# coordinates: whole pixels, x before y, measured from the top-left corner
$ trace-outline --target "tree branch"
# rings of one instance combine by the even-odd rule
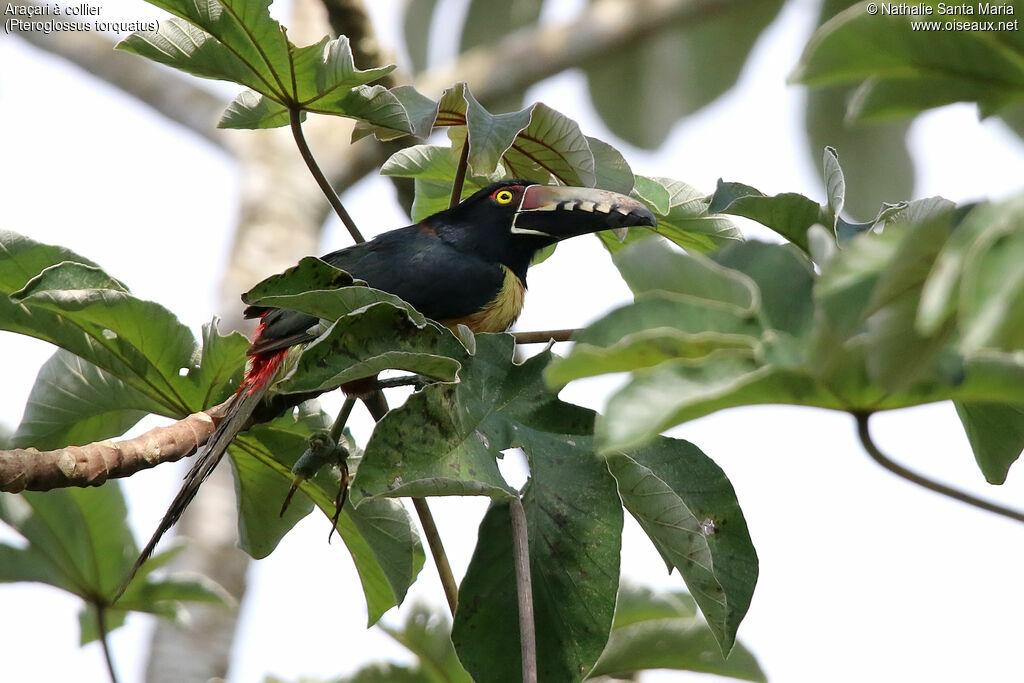
[[[551,341],[560,342],[566,342],[571,341],[572,336],[581,331],[578,327],[574,329],[566,329],[535,331],[519,332],[512,332],[517,344],[528,344],[547,343]]]
[[[190,415],[171,425],[155,428],[137,437],[117,442],[105,441],[42,452],[32,448],[0,451],[0,491],[16,493],[23,490],[42,491],[71,486],[99,486],[109,479],[125,477],[165,462],[172,462],[194,454],[209,438],[224,415],[225,402],[208,410]]]
[[[973,506],[1017,521],[1024,522],[1024,513],[977,497],[928,478],[910,470],[890,459],[879,450],[870,435],[869,426],[870,413],[859,413],[855,415],[857,421],[859,438],[865,450],[872,459],[886,469],[900,477],[934,492]]]

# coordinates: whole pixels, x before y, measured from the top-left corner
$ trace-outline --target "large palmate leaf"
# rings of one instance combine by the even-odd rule
[[[180,604],[184,602],[223,602],[223,592],[208,582],[172,577],[155,581],[149,574],[168,560],[171,552],[155,556],[145,564],[114,607],[109,603],[131,567],[138,551],[126,521],[127,512],[120,488],[115,483],[96,488],[71,488],[42,493],[0,494],[0,518],[25,538],[28,544],[20,548],[0,543],[0,582],[30,581],[43,582],[77,595],[88,604],[82,619],[82,643],[88,642],[97,636],[93,609],[103,609],[109,629],[120,626],[128,611],[141,611],[172,618],[181,618]]]
[[[156,29],[135,32],[118,44],[119,48],[201,77],[231,81],[247,87],[227,108],[219,126],[229,128],[264,128],[288,125],[292,112],[301,117],[308,111],[356,118],[388,129],[411,133],[414,129],[409,113],[398,98],[384,87],[367,85],[394,70],[394,65],[361,70],[355,67],[348,38],[324,39],[312,45],[297,48],[289,41],[283,28],[269,13],[270,0],[151,0],[153,4],[178,16],[159,23]]]
[[[175,316],[158,304],[137,299],[130,295],[123,285],[77,255],[24,238],[14,233],[0,233],[0,294],[0,328],[36,337],[54,344],[89,362],[148,398],[149,402],[136,408],[147,410],[157,405],[161,414],[177,417],[202,409],[201,400],[209,390],[181,375],[191,367],[197,344],[192,334]]]
[[[849,104],[849,117],[865,119],[912,115],[926,109],[960,101],[977,102],[986,115],[1024,100],[1024,42],[1016,22],[1006,16],[956,16],[965,24],[962,30],[915,30],[914,23],[935,20],[941,25],[950,18],[936,11],[941,3],[930,0],[921,4],[932,9],[930,16],[884,12],[874,15],[867,11],[867,3],[859,3],[836,16],[819,28],[808,44],[792,78],[810,85],[862,82]],[[1024,5],[1012,0],[1001,5],[1019,15]],[[984,23],[994,19],[990,28]]]

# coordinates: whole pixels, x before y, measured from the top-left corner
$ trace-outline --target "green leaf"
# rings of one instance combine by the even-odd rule
[[[696,603],[692,596],[683,591],[655,590],[623,579],[620,583],[613,625],[613,629],[619,629],[633,624],[657,619],[680,618],[695,618],[698,612]]]
[[[419,74],[426,69],[428,60],[429,36],[437,0],[410,0],[405,5],[403,20],[403,27],[404,43],[412,66],[411,71],[413,75]]]
[[[811,376],[799,371],[761,363],[744,351],[724,349],[710,354],[699,363],[681,359],[661,363],[655,367],[635,372],[631,381],[609,399],[604,416],[598,420],[596,432],[604,452],[626,449],[639,445],[672,426],[730,407],[755,404],[786,403],[841,409],[847,406],[823,388]]]
[[[290,121],[289,110],[285,105],[252,90],[245,90],[237,95],[227,107],[217,125],[218,128],[229,129],[263,129],[280,127],[289,125]],[[304,111],[300,116],[300,121],[304,121],[306,116]]]
[[[190,367],[187,377],[196,394],[200,396],[199,402],[203,407],[216,405],[225,400],[239,387],[247,358],[246,353],[250,343],[247,337],[236,331],[224,336],[219,334],[216,317],[212,322],[203,326],[202,337],[203,344],[198,367]]]
[[[145,565],[115,606],[104,606],[107,632],[112,631],[124,623],[129,612],[133,611],[146,613],[170,620],[182,627],[188,627],[190,620],[186,603],[199,603],[228,606],[234,603],[233,598],[222,588],[205,577],[183,577],[171,576],[157,580],[150,579],[150,573],[162,566],[184,547],[180,545],[156,556]],[[85,645],[99,638],[98,623],[96,617],[97,605],[87,602],[79,613],[80,633],[80,644]]]
[[[954,405],[967,435],[977,462],[987,481],[992,484],[1000,484],[1004,483],[1010,466],[1018,459],[1024,449],[1024,405],[956,401]]]
[[[731,305],[744,312],[752,313],[760,303],[758,290],[753,281],[742,273],[720,266],[706,257],[679,253],[656,241],[645,240],[632,245],[615,256],[614,262],[634,294],[655,291],[673,292],[696,298]]]
[[[352,498],[358,503],[362,498],[372,496],[487,495],[497,498],[507,498],[515,493],[498,472],[496,460],[502,450],[509,448],[522,419],[545,407],[555,410],[561,404],[549,395],[538,379],[547,358],[543,354],[519,366],[510,363],[513,343],[510,335],[477,335],[477,352],[464,362],[457,383],[431,385],[414,394],[400,407],[393,409],[378,423],[366,449],[366,455],[353,484]]]
[[[381,628],[418,658],[420,663],[419,670],[423,675],[425,680],[434,683],[471,683],[472,679],[461,665],[450,637],[451,624],[446,614],[435,613],[425,606],[417,604],[412,606],[402,626],[398,629],[382,623]]]
[[[823,155],[823,172],[826,190],[826,205],[834,220],[830,223],[833,228],[844,207],[846,192],[846,181],[835,148],[826,146]]]
[[[686,441],[659,438],[648,446],[624,453],[606,455],[609,469],[616,480],[623,503],[648,534],[668,564],[681,573],[724,654],[728,654],[735,641],[736,631],[749,606],[757,576],[757,558],[733,489],[721,469],[697,448]]]
[[[820,206],[812,200],[802,195],[794,193],[785,193],[773,196],[765,196],[754,188],[737,183],[729,183],[719,180],[717,189],[711,200],[710,210],[745,217],[765,225],[798,246],[807,253],[809,249],[807,230],[816,223],[830,224]]]
[[[289,393],[330,390],[351,381],[374,376],[383,370],[398,369],[448,381],[454,379],[466,350],[448,329],[429,321],[420,323],[404,308],[380,301],[342,317],[321,336],[304,349],[293,372],[278,385],[280,390]]]
[[[469,170],[475,175],[479,176],[492,174],[496,171],[503,157],[517,140],[521,133],[530,126],[534,112],[533,108],[501,114],[491,114],[477,102],[465,84],[461,83],[462,96],[465,98],[466,108],[465,118],[470,148],[468,160]]]
[[[160,21],[156,31],[143,30],[131,34],[119,43],[117,48],[175,68],[202,78],[223,80],[240,84],[262,93],[273,93],[280,99],[284,89],[258,54],[253,54],[257,48],[250,43],[240,54],[206,30],[187,15],[184,19],[172,18]],[[198,10],[210,11],[219,6],[214,0],[202,0],[193,6]],[[216,14],[224,18],[225,12],[216,10]],[[279,33],[275,44],[284,40]],[[287,70],[287,61],[279,64]],[[151,3],[163,7],[162,3]]]
[[[864,3],[858,3],[820,27],[812,38],[791,78],[813,86],[864,81],[850,104],[850,116],[861,119],[913,114],[925,109],[959,101],[977,102],[984,112],[991,113],[1014,102],[1024,101],[1024,42],[1014,26],[1001,30],[913,31],[912,22],[944,18],[933,11],[933,17],[923,17],[889,13],[869,14]],[[935,0],[929,0],[923,4],[935,9],[940,4]],[[1024,7],[1009,1],[1018,15]]]
[[[325,37],[315,44],[294,49],[293,55],[294,75],[294,94],[305,109],[325,113],[345,113],[340,103],[344,101],[352,90],[371,83],[390,73],[396,68],[392,65],[362,70],[355,68],[351,47],[347,36],[342,35],[332,40]]]
[[[195,347],[193,336],[172,314],[157,304],[136,299],[124,291],[123,286],[99,271],[84,259],[66,250],[37,243],[11,232],[2,232],[0,238],[0,294],[19,294],[18,302],[0,295],[0,329],[26,334],[52,343],[99,367],[160,404],[162,414],[179,417],[202,408],[196,395],[190,391],[187,380],[180,376],[180,370],[190,366]],[[110,288],[99,289],[87,288],[103,282],[112,283]],[[78,289],[74,282],[86,288]]]
[[[766,677],[750,650],[738,644],[727,659],[723,658],[708,627],[695,619],[660,619],[613,630],[607,646],[591,673],[591,677],[611,675],[617,678],[642,670],[663,669],[692,671],[750,681],[767,681]]]
[[[853,191],[846,197],[845,210],[859,219],[868,219],[882,202],[893,202],[911,196],[914,186],[914,169],[905,140],[910,123],[899,121],[876,122],[866,125],[845,121],[845,114],[850,92],[848,87],[838,86],[826,88],[813,88],[807,94],[805,121],[807,130],[809,155],[819,170],[823,172],[821,150],[826,146],[832,146],[842,154],[843,166]]]
[[[48,268],[11,295],[13,302],[20,305],[3,324],[6,329],[32,335],[55,344],[98,366],[163,406],[162,413],[178,417],[203,408],[180,373],[181,368],[189,368],[196,343],[191,333],[174,315],[158,304],[136,299],[121,288],[105,289],[90,288],[96,273],[82,270],[81,264],[63,263]],[[83,288],[69,287],[70,280],[84,274]],[[36,315],[39,311],[50,315]]]
[[[543,4],[543,0],[511,0],[507,2],[495,3],[491,0],[470,0],[462,30],[459,53],[483,45],[491,45],[507,35],[517,30],[537,23]]]
[[[618,137],[643,148],[654,149],[660,146],[678,120],[702,108],[728,90],[736,81],[752,47],[760,34],[772,21],[783,5],[782,0],[762,0],[740,7],[722,7],[696,21],[678,21],[670,26],[660,26],[627,48],[612,51],[586,68],[591,98],[600,117]]]
[[[812,290],[815,278],[814,267],[808,258],[793,245],[779,245],[756,241],[747,241],[726,246],[709,255],[713,261],[723,267],[738,271],[751,279],[759,292],[760,309],[766,326],[772,329],[786,332],[799,339],[808,334],[813,323],[814,305]]]
[[[448,208],[458,161],[458,150],[454,147],[431,145],[417,145],[399,151],[390,157],[381,170],[382,175],[415,178],[416,192],[411,216],[415,222],[435,213]],[[506,176],[502,167],[489,176],[477,176],[467,172],[463,188],[462,199],[490,183]]]
[[[623,581],[620,585],[613,629],[609,641],[589,678],[607,675],[632,679],[637,672],[648,669],[667,669],[703,672],[745,680],[764,681],[765,677],[752,654],[741,643],[735,646],[728,659],[723,658],[711,631],[697,614],[692,597],[681,591],[653,591]]]
[[[162,412],[162,407],[150,398],[99,368],[60,348],[41,368],[29,397],[22,420],[14,436],[14,447],[22,448],[33,447],[42,450],[56,449],[69,445],[81,445],[121,435],[137,422],[151,412]]]
[[[29,543],[28,549],[39,563],[40,574],[31,579],[53,584],[86,599],[110,599],[134,561],[137,551],[126,521],[127,510],[119,486],[113,485],[95,488],[68,488],[41,493],[28,492],[18,495],[0,494],[0,519],[15,528]],[[27,580],[23,575],[15,580]]]
[[[375,123],[357,120],[352,137],[352,143],[372,134],[380,141],[390,141],[409,134],[410,130],[415,137],[425,139],[430,135],[438,114],[439,103],[418,92],[413,86],[406,85],[392,88],[387,92],[395,99],[405,112],[402,122],[407,122],[409,127],[396,128],[385,124],[386,120]]]
[[[388,500],[365,501],[357,510],[349,497],[339,519],[338,532],[352,557],[361,581],[367,604],[369,624],[373,624],[390,608],[401,603],[409,587],[422,567],[425,557],[416,532],[405,508],[399,502]],[[310,432],[310,422],[286,416],[271,423],[257,426],[237,438],[231,455],[237,469],[256,471],[247,461],[257,461],[265,468],[262,477],[248,479],[249,486],[242,486],[240,492],[247,495],[249,503],[240,505],[240,525],[245,527],[244,536],[260,542],[264,550],[273,546],[295,521],[276,523],[270,531],[259,529],[260,520],[268,513],[276,514],[293,479],[291,467],[304,450]],[[333,517],[340,476],[337,468],[324,468],[314,476],[302,481],[292,506],[300,506],[294,517],[303,515],[303,494],[321,509],[328,518]],[[278,482],[272,482],[266,473],[274,473]]]
[[[656,231],[674,243],[691,252],[708,253],[723,245],[742,240],[742,234],[729,219],[714,214],[709,200],[704,193],[680,181],[662,177],[643,178],[645,185],[640,197],[645,199],[652,194],[655,198],[651,208],[660,213]],[[657,203],[661,198],[661,191],[654,186],[660,186],[667,195],[668,210],[662,214]]]
[[[593,187],[597,181],[594,159],[587,140],[576,122],[542,103],[532,105],[530,124],[516,138],[508,152],[503,156],[503,163],[507,171],[514,177],[524,178],[547,184],[552,176],[564,185]]]
[[[540,680],[579,681],[594,664],[605,644],[612,621],[618,579],[622,513],[610,475],[590,449],[590,437],[552,434],[521,427],[515,435],[530,456],[531,478],[522,498],[527,520]],[[509,510],[507,503],[494,503],[480,525],[477,547],[460,588],[460,603],[451,637],[465,667],[479,681],[522,681],[520,644]]]
[[[114,609],[109,607],[109,601],[132,565],[138,551],[126,522],[127,512],[120,487],[114,482],[101,487],[60,489],[44,493],[28,492],[19,495],[0,493],[0,518],[25,538],[27,545],[19,549],[0,543],[0,582],[34,581],[53,585],[79,597],[87,603],[80,616],[82,645],[97,637],[95,611],[99,605],[107,611],[107,630],[113,630],[123,623],[127,611],[141,611],[172,618],[180,618],[181,602],[225,602],[225,593],[211,583],[170,577],[154,581],[150,575],[177,551],[172,550],[155,556],[145,563]]]
[[[970,353],[987,347],[1013,351],[1024,348],[1024,232],[1020,229],[1024,218],[1024,194],[1019,194],[1003,202],[976,207],[965,219],[962,228],[966,235],[977,235],[970,245],[959,286],[958,316],[963,348]]]
[[[231,452],[231,461],[234,473],[236,498],[238,502],[238,519],[239,547],[255,559],[265,558],[275,549],[282,538],[302,519],[312,511],[314,505],[304,493],[297,493],[283,515],[279,513],[280,505],[288,494],[291,484],[277,469],[267,467],[263,462],[242,452]],[[253,435],[275,454],[275,460],[289,469],[306,449],[312,431],[302,422],[287,416],[277,419],[273,426],[256,430]]]
[[[628,163],[619,151],[607,143],[594,137],[587,136],[587,141],[594,158],[596,179],[595,187],[628,195],[632,192],[636,183],[636,179]]]

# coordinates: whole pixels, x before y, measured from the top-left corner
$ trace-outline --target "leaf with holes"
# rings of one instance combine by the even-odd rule
[[[669,566],[679,571],[704,615],[724,655],[728,654],[735,641],[736,631],[749,606],[758,573],[756,555],[732,486],[720,468],[690,442],[661,437],[647,446],[606,456],[609,469],[616,480],[623,503],[644,529]]]

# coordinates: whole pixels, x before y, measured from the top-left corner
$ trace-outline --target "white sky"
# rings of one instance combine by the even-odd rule
[[[773,681],[1019,681],[1022,669],[1022,527],[925,492],[882,471],[859,452],[852,420],[844,415],[787,406],[732,410],[682,426],[671,433],[694,441],[724,468],[738,492],[761,562],[761,577],[740,635]],[[0,226],[70,248],[99,262],[140,296],[161,302],[195,330],[215,314],[216,290],[235,219],[236,172],[230,158],[69,65],[14,39],[0,40],[0,117],[4,131],[0,163]],[[364,630],[365,610],[349,557],[340,544],[324,545],[329,522],[316,514],[301,522],[269,559],[254,563],[230,680],[255,682],[267,674],[328,677],[351,671],[367,660],[402,655],[384,634]],[[822,186],[803,150],[802,90],[784,83],[806,39],[814,3],[792,4],[759,43],[738,87],[678,128],[658,155],[619,146],[637,172],[673,176],[710,191],[718,177],[739,180],[769,193],[796,191],[820,198]],[[979,123],[972,106],[953,106],[919,117],[909,139],[918,171],[917,197],[939,194],[960,201],[1016,192],[1024,175],[1024,145],[998,122]],[[0,587],[0,644],[6,681],[106,681],[98,645],[78,649],[77,601],[51,588],[22,584]],[[579,239],[561,246],[555,257],[533,270],[521,330],[583,325],[630,298],[595,239]],[[896,458],[933,476],[1019,507],[1024,505],[1024,476],[1014,471],[1001,489],[984,485],[951,405],[943,404],[878,416],[873,423],[879,445]],[[0,332],[0,421],[15,426],[39,366],[52,351],[44,344]],[[166,465],[123,482],[138,537],[149,534],[178,485],[180,471]],[[431,501],[457,575],[465,571],[485,501]],[[579,121],[586,133],[612,141],[588,104],[582,77],[570,72],[540,85],[529,93]],[[403,223],[386,182],[376,179],[363,182],[343,197],[357,221],[396,228]],[[678,575],[666,576],[659,558],[634,523],[627,519],[623,573],[653,586],[683,587]],[[141,680],[151,621],[135,616],[111,638],[123,681]],[[600,409],[619,378],[602,378],[569,385],[562,398]],[[445,604],[430,559],[409,599]],[[378,0],[372,4],[393,45],[398,0]],[[552,20],[577,12],[580,0],[564,0],[548,10]],[[335,224],[324,237],[323,251],[348,243]],[[700,680],[700,675],[658,673],[643,680]],[[140,2],[117,11],[133,19],[148,12]],[[451,10],[462,0],[441,0]]]

